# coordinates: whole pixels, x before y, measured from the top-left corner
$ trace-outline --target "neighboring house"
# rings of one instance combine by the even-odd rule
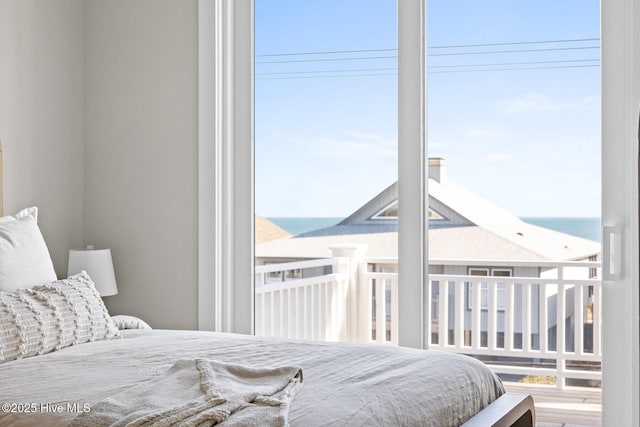
[[[555,278],[558,271],[554,268],[512,265],[512,261],[596,261],[600,250],[599,243],[527,223],[510,213],[447,180],[444,159],[429,159],[429,229],[428,234],[429,272],[435,274],[474,276],[525,277]],[[338,244],[366,244],[366,257],[378,258],[382,257],[397,258],[397,212],[398,200],[397,183],[394,183],[337,225],[287,238],[256,244],[255,253],[257,265],[331,257],[331,246]],[[597,276],[595,269],[577,268],[564,270],[564,279],[589,279]],[[395,271],[396,264],[379,262],[368,266],[370,270],[385,272]],[[573,293],[570,289],[567,294],[568,301],[567,322],[573,322]],[[299,272],[295,277],[308,277],[327,273],[311,269]],[[505,305],[504,292],[498,290],[498,307]],[[450,260],[473,260],[473,263],[450,265]],[[548,298],[549,307],[555,307],[555,295],[552,291]],[[470,308],[465,318],[465,326],[470,326],[471,314]],[[519,326],[522,313],[517,309],[515,323]],[[535,334],[537,334],[538,319],[532,319]],[[548,322],[555,328],[556,321],[553,314]],[[517,288],[514,298],[517,302],[522,296]],[[538,294],[532,296],[535,305],[539,302]],[[585,295],[585,308],[589,303],[589,295]],[[531,312],[538,314],[538,309],[534,305]],[[504,261],[504,265],[495,265],[497,260]],[[481,322],[486,325],[486,314]],[[497,322],[502,322],[502,312]],[[516,335],[521,332],[516,325]],[[488,265],[481,265],[484,259]]]
[[[258,244],[279,239],[286,238],[292,235],[286,231],[272,222],[261,216],[255,214],[255,243]]]
[[[428,248],[430,260],[446,259],[495,260],[592,260],[600,251],[599,243],[529,224],[480,197],[446,180],[444,159],[429,159],[429,229]],[[256,264],[331,257],[330,247],[337,243],[363,244],[367,246],[366,253],[367,257],[397,257],[397,183],[394,183],[336,226],[255,245]],[[430,272],[436,274],[469,274],[468,268],[464,266],[442,266],[430,261]],[[517,268],[511,274],[525,277],[538,276],[541,272]]]

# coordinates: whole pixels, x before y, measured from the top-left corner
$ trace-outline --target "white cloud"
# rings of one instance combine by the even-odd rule
[[[485,156],[485,161],[491,163],[503,163],[510,162],[513,158],[510,154],[504,153],[493,153]]]
[[[395,141],[376,134],[368,133],[350,133],[351,138],[347,138],[341,139],[337,138],[317,137],[307,143],[310,149],[322,156],[331,158],[348,159],[354,161],[376,158],[381,159],[397,159],[397,145]]]
[[[499,139],[505,136],[506,132],[503,127],[495,125],[488,125],[490,126],[478,127],[471,127],[466,129],[465,135],[470,138],[487,140],[485,139]]]
[[[345,132],[346,136],[362,141],[368,141],[372,142],[375,141],[383,143],[389,145],[395,145],[395,140],[387,138],[381,135],[375,133],[369,132]]]
[[[503,108],[504,112],[512,114],[526,112],[553,112],[561,110],[563,108],[562,104],[555,101],[544,95],[538,94],[528,94],[519,98],[505,102]]]
[[[600,98],[597,96],[588,96],[570,101],[562,101],[553,99],[549,96],[537,93],[529,93],[518,98],[503,102],[502,107],[503,112],[510,114],[526,113],[530,112],[539,113],[551,113],[578,110],[590,109],[595,107],[599,107]]]

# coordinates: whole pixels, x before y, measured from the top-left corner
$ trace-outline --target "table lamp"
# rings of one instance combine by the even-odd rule
[[[73,249],[69,250],[68,275],[77,274],[83,270],[87,272],[95,284],[95,286],[101,297],[114,295],[118,293],[110,248],[98,250],[92,248],[94,246],[88,245],[86,249],[77,250]]]

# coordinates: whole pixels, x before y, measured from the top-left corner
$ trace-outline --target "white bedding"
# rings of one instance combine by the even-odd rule
[[[89,409],[92,404],[132,386],[162,376],[178,359],[201,357],[258,367],[297,365],[304,369],[304,385],[291,404],[289,419],[292,426],[416,426],[458,426],[464,422],[503,393],[502,384],[484,365],[472,358],[439,352],[388,347],[278,340],[237,335],[187,331],[143,330],[126,330],[122,339],[87,343],[47,354],[0,364],[0,403],[14,403],[12,410],[36,409],[36,413],[6,413],[5,404],[0,413],[0,426],[66,426],[80,411]]]

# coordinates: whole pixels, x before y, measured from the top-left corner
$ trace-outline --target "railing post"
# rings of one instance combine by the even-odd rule
[[[564,267],[559,265],[558,270],[557,301],[556,330],[556,353],[557,357],[556,361],[558,374],[557,381],[557,387],[560,389],[564,389],[566,385],[566,378],[565,376],[566,366],[566,287],[564,281]]]
[[[265,273],[261,272],[256,274],[256,281],[255,286],[257,287],[262,286],[266,284],[266,280]]]
[[[366,289],[362,289],[358,286],[361,274],[360,275],[361,268],[367,268],[364,264],[364,259],[367,246],[360,244],[336,244],[329,247],[332,258],[345,257],[349,259],[347,266],[339,266],[337,272],[341,273],[348,272],[348,300],[347,304],[348,310],[348,325],[347,329],[348,333],[347,338],[349,342],[357,342],[366,341],[360,332],[362,328],[360,323],[364,321],[366,313],[360,313],[360,302],[362,298],[371,298],[366,295]],[[368,317],[370,322],[371,317],[370,312]]]

